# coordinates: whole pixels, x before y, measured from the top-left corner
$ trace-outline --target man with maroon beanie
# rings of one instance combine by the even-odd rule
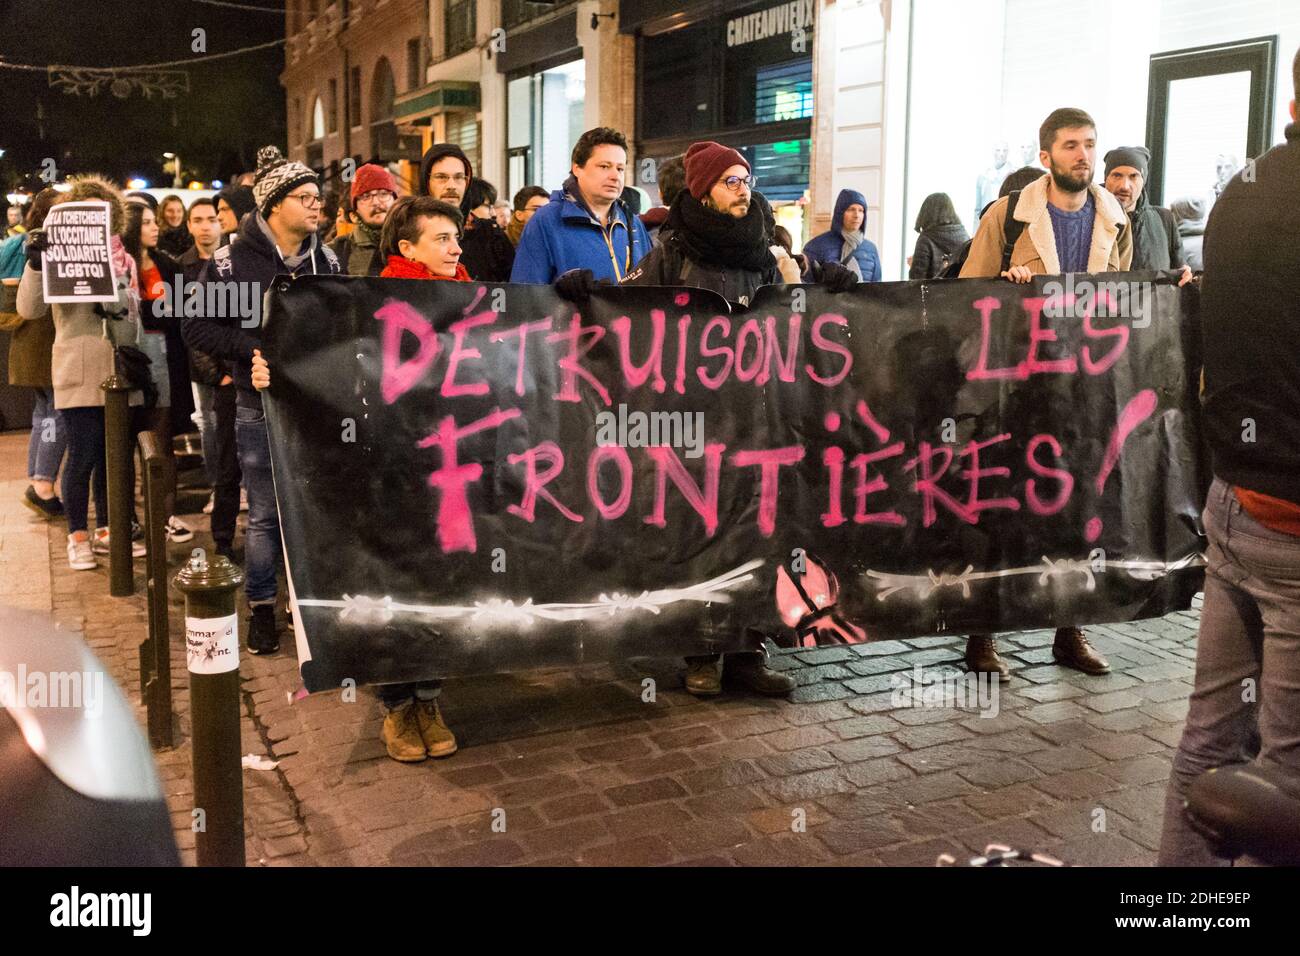
[[[747,305],[761,286],[800,281],[799,268],[783,249],[776,247],[769,206],[753,189],[754,182],[748,162],[734,148],[708,141],[692,144],[684,157],[685,186],[674,198],[662,227],[664,240],[649,252],[623,280],[623,285],[688,286],[712,290],[737,306]],[[728,654],[719,670],[720,654],[688,657],[684,681],[687,692],[697,697],[715,696],[723,691],[723,679],[753,692],[773,696],[787,696],[796,686],[793,678],[768,668],[761,650]],[[822,280],[831,291],[846,291],[858,281],[851,271],[832,262]],[[763,635],[754,633],[756,645]]]
[[[349,216],[355,227],[347,236],[339,238],[332,247],[338,257],[343,274],[378,276],[384,264],[377,252],[382,228],[390,210],[397,197],[397,186],[394,178],[388,170],[376,164],[365,164],[356,171],[351,187]]]

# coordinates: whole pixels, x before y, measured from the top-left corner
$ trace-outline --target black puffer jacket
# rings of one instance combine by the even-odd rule
[[[954,259],[957,253],[970,238],[962,224],[950,224],[924,230],[918,235],[909,272],[909,280],[922,280],[934,278],[940,275]]]

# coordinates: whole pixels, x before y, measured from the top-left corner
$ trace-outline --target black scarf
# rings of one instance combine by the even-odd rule
[[[694,262],[730,268],[761,272],[775,268],[776,262],[769,249],[769,239],[761,206],[752,199],[746,215],[740,219],[707,207],[683,189],[674,202],[662,229],[673,233],[673,241],[681,244],[684,252]]]

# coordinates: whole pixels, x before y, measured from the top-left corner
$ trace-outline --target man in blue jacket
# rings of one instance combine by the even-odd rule
[[[820,264],[835,261],[857,274],[859,281],[878,282],[881,278],[881,268],[877,248],[865,235],[867,203],[864,195],[856,190],[842,189],[839,194],[835,206],[830,230],[815,237],[804,246],[802,251],[809,264],[809,272],[805,277],[806,281],[818,281],[820,277]]]
[[[584,133],[573,148],[571,174],[561,189],[551,193],[550,202],[531,217],[520,238],[510,280],[517,283],[549,284],[568,271],[589,270],[593,279],[618,283],[653,247],[644,225],[619,197],[623,191],[627,161],[627,141],[621,132],[601,126]]]

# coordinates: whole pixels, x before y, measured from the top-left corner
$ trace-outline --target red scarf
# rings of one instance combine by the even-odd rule
[[[457,263],[455,277],[449,277],[432,273],[424,264],[398,255],[389,255],[385,268],[380,272],[381,277],[432,280],[459,281],[473,281],[462,263]]]

